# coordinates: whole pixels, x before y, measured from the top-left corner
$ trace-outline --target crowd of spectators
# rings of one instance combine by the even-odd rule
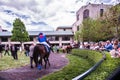
[[[111,40],[97,42],[93,42],[80,44],[80,47],[78,48],[82,49],[86,49],[95,50],[104,51],[108,51],[110,54],[112,58],[119,58],[120,56],[120,43],[118,39],[114,39],[114,40],[109,41]]]

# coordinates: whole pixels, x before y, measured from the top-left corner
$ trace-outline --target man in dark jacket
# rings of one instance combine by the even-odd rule
[[[13,43],[10,48],[11,53],[14,59],[18,60],[17,51],[17,45],[16,47]]]

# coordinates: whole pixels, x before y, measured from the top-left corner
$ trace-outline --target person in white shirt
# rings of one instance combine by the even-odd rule
[[[113,45],[114,49],[110,51],[110,54],[112,58],[119,58],[120,57],[120,53],[118,49],[118,45],[114,45],[114,47]]]
[[[30,61],[30,65],[32,69],[33,67],[33,53],[35,45],[33,42],[29,48],[30,52],[29,50]]]

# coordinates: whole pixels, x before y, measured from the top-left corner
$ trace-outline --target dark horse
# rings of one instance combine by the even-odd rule
[[[43,44],[39,44],[38,46],[38,44],[34,47],[33,56],[33,57],[36,67],[39,65],[43,65],[42,62],[43,59],[45,63],[45,70],[48,62],[49,67],[50,65],[49,58],[50,52],[47,52],[46,48]]]
[[[66,45],[63,49],[63,53],[70,53],[72,49],[72,46],[70,45]]]
[[[72,49],[72,46],[71,45],[67,45],[66,51],[68,52],[66,53],[70,53]]]

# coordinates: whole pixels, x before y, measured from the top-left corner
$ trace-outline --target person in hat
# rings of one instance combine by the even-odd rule
[[[45,45],[45,48],[47,46],[49,48],[46,48],[48,52],[53,49],[51,49],[51,46],[47,43],[47,39],[45,34],[44,36],[43,33],[39,33],[38,38],[38,40],[40,43]]]

